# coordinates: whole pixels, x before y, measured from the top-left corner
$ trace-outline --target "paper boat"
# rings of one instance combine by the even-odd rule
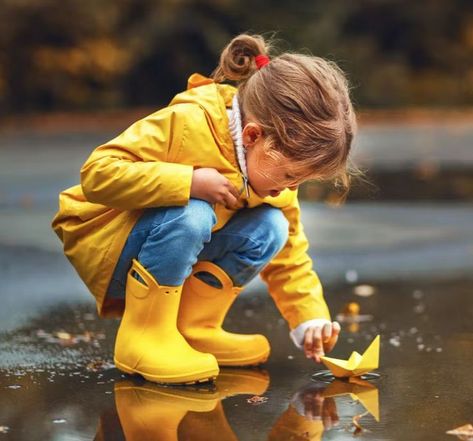
[[[365,352],[361,355],[354,350],[348,360],[337,359],[324,356],[320,358],[335,377],[343,378],[362,375],[370,371],[378,368],[379,364],[380,335],[377,335]]]
[[[379,407],[378,388],[369,382],[353,377],[349,381],[335,380],[323,391],[323,395],[325,398],[345,395],[350,395],[350,398],[355,401],[359,401],[370,414],[374,417],[377,422],[380,418],[379,413]]]

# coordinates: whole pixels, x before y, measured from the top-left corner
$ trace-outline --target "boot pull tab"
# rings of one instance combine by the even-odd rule
[[[234,286],[232,289],[233,292],[235,296],[238,296],[239,295],[242,290],[243,292],[244,286],[238,287],[239,286]]]
[[[142,280],[142,281],[139,282],[141,283],[147,287],[151,286],[153,283],[153,281],[148,272],[141,264],[140,262],[133,258],[132,263],[132,264],[128,272],[130,276],[134,277],[133,274],[135,273],[139,275]]]
[[[201,272],[207,272],[211,274],[217,278],[222,285],[222,289],[228,291],[232,291],[236,295],[244,288],[240,287],[234,287],[233,282],[226,272],[221,268],[213,263],[209,261],[198,261],[194,266],[192,271],[192,275]]]

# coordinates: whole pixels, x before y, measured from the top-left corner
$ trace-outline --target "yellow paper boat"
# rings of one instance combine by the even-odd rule
[[[337,359],[324,356],[321,358],[323,362],[335,377],[343,378],[362,375],[370,371],[378,368],[379,364],[380,335],[378,335],[371,343],[362,356],[354,350],[348,360]]]
[[[350,395],[350,398],[355,401],[359,401],[370,414],[379,422],[380,417],[379,412],[379,405],[378,388],[367,381],[364,381],[355,377],[347,381],[335,379],[323,392],[324,398],[346,395]]]

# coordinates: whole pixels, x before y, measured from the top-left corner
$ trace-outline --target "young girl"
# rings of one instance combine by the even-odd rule
[[[347,160],[356,125],[345,76],[334,63],[309,55],[287,53],[269,59],[270,45],[260,36],[241,34],[233,39],[222,52],[219,65],[210,78],[195,73],[189,77],[187,90],[176,95],[168,106],[136,122],[114,139],[96,148],[81,169],[81,184],[63,191],[59,199],[59,210],[53,221],[53,228],[63,242],[66,255],[94,296],[100,316],[123,315],[116,339],[114,359],[118,369],[161,383],[191,383],[213,379],[219,372],[218,365],[233,366],[257,365],[268,358],[271,349],[265,336],[228,333],[220,327],[230,306],[246,284],[260,272],[281,314],[288,322],[293,342],[316,362],[336,344],[340,328],[337,322],[331,322],[320,283],[307,253],[308,243],[301,224],[297,190],[299,184],[309,179],[336,179],[348,186]],[[222,84],[223,80],[236,81],[238,87]]]

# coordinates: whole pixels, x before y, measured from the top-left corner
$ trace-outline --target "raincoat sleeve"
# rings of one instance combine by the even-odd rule
[[[180,104],[166,107],[136,122],[114,139],[96,148],[80,170],[82,191],[89,202],[96,203],[124,210],[173,205],[186,205],[189,201],[193,170],[193,166],[172,161],[181,147],[186,125],[186,118],[189,110],[185,104]]]
[[[303,230],[303,226],[300,219],[300,208],[297,196],[296,190],[290,204],[281,209],[289,223],[289,234],[287,242],[283,248],[261,272],[261,277],[268,286],[268,290],[282,315],[289,322],[289,327],[293,330],[302,323],[312,319],[321,318],[330,320],[330,314],[323,295],[323,289],[320,281],[312,266],[312,261],[308,253],[309,243]]]

